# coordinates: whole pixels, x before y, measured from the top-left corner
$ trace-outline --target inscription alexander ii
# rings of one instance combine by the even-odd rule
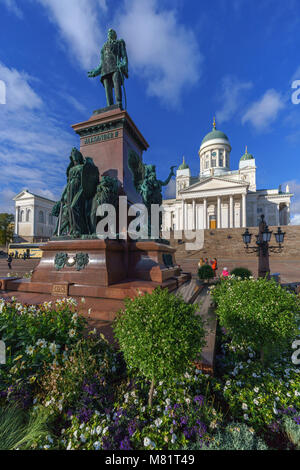
[[[113,132],[110,132],[108,133],[95,136],[86,138],[84,139],[84,143],[85,145],[94,143],[113,139],[118,137],[119,136],[119,132],[117,131]]]

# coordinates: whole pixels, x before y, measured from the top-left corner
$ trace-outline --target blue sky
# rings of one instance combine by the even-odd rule
[[[86,71],[98,65],[100,50],[110,26],[127,42],[130,78],[127,82],[128,111],[150,145],[143,160],[156,164],[159,177],[165,179],[171,165],[180,164],[184,154],[194,176],[199,173],[198,150],[204,135],[211,130],[213,115],[217,117],[217,127],[227,134],[232,145],[231,168],[235,170],[246,145],[256,159],[258,188],[275,188],[288,182],[295,195],[292,208],[293,222],[300,224],[300,106],[291,102],[293,80],[300,79],[300,0],[113,0],[0,0],[0,80],[6,84],[6,104],[0,104],[0,211],[13,209],[12,197],[24,188],[54,199],[58,197],[65,182],[65,171],[72,146],[79,146],[79,140],[70,126],[89,117],[94,109],[105,106],[104,90],[97,79],[87,79]],[[171,196],[171,186],[166,193]]]

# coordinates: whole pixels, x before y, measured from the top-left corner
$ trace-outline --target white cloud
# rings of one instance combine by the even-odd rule
[[[6,102],[5,109],[13,110],[17,110],[18,108],[29,109],[34,109],[42,107],[42,101],[38,95],[34,91],[29,84],[30,80],[30,76],[24,72],[20,72],[14,69],[10,69],[0,62],[0,79],[4,82],[6,89]]]
[[[73,61],[78,64],[83,68],[87,70],[91,67],[95,67],[99,62],[101,45],[104,41],[104,36],[100,26],[97,6],[100,7],[100,11],[104,14],[107,9],[106,0],[36,0],[45,7],[49,15],[49,19],[57,25],[62,38],[68,46],[68,49],[72,56]]]
[[[285,188],[286,185],[289,185],[289,189],[292,194],[294,194],[294,196],[291,201],[291,224],[294,225],[300,225],[300,183],[296,180],[292,180],[285,182],[283,186]]]
[[[11,207],[11,202],[7,198],[7,188],[15,194],[26,186],[31,191],[43,194],[47,197],[60,192],[63,182],[69,154],[71,149],[77,142],[77,138],[69,129],[65,131],[58,119],[45,107],[41,98],[32,87],[30,82],[34,80],[25,73],[14,69],[10,69],[1,63],[0,68],[0,77],[4,77],[7,88],[7,104],[0,107],[0,118],[1,122],[0,133],[0,207]]]
[[[182,24],[177,17],[175,10],[162,10],[157,0],[133,0],[125,2],[125,11],[120,13],[117,19],[117,32],[126,40],[129,58],[129,64],[135,72],[145,77],[148,94],[159,98],[169,105],[174,106],[178,105],[181,93],[197,83],[201,75],[202,57],[194,33]]]
[[[217,122],[221,123],[229,121],[241,108],[242,103],[243,104],[245,93],[253,87],[253,84],[250,82],[244,82],[239,80],[233,76],[227,76],[223,78],[221,86],[220,94],[217,99],[222,102],[222,106],[216,113]]]
[[[291,225],[300,225],[300,213],[298,214],[292,215],[291,220]]]
[[[15,195],[15,193],[8,187],[0,191],[0,213],[1,213],[5,212],[14,214],[15,211],[14,206],[14,201],[12,200]]]
[[[261,99],[253,103],[245,114],[242,119],[242,124],[248,122],[254,126],[258,130],[264,130],[268,128],[276,119],[281,109],[285,107],[284,97],[274,89],[270,89],[265,92]]]
[[[19,18],[23,18],[23,14],[21,10],[18,6],[15,0],[3,0],[5,5],[9,11],[10,10],[13,13]]]

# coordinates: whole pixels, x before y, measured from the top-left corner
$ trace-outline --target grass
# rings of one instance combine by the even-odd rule
[[[0,407],[0,450],[14,450],[18,449],[27,450],[34,444],[36,443],[38,439],[48,434],[46,423],[47,416],[45,414],[39,413],[33,416],[16,407],[5,407],[7,408]]]

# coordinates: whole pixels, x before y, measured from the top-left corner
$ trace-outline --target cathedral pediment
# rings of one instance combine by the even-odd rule
[[[229,189],[246,188],[250,185],[248,182],[232,180],[220,177],[210,177],[203,180],[201,180],[185,189],[181,191],[181,194],[187,193],[193,191],[205,191],[214,190]]]

